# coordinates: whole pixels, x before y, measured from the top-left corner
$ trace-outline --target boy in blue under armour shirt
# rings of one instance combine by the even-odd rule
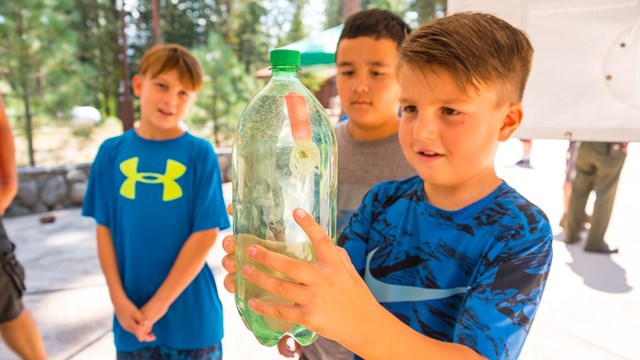
[[[523,117],[521,102],[534,51],[524,33],[492,15],[476,13],[460,13],[430,22],[411,34],[399,50],[400,101],[402,109],[399,138],[406,159],[418,173],[417,177],[378,184],[368,193],[339,240],[344,249],[333,246],[329,238],[307,213],[300,209],[294,210],[294,217],[314,244],[318,260],[317,264],[307,264],[251,245],[246,251],[250,258],[283,274],[294,281],[273,277],[251,266],[242,267],[243,276],[265,289],[291,300],[294,304],[276,304],[250,299],[249,306],[256,312],[300,324],[342,344],[364,359],[516,359],[519,355],[540,302],[552,259],[552,238],[551,227],[545,214],[497,176],[494,167],[494,157],[499,143],[507,140],[516,131]],[[233,274],[235,264],[231,253],[222,260],[226,270]],[[224,250],[233,253],[233,235],[223,240]],[[225,288],[234,292],[233,277],[231,273],[225,280]]]
[[[98,254],[115,312],[113,330],[118,359],[158,358],[169,359],[221,359],[222,311],[212,273],[205,260],[217,237],[218,230],[229,227],[228,217],[225,213],[217,158],[210,143],[183,131],[179,125],[195,101],[202,82],[202,72],[198,61],[184,48],[176,44],[156,45],[144,54],[132,83],[134,94],[140,98],[140,126],[102,143],[92,167],[82,215],[94,217],[97,223]]]

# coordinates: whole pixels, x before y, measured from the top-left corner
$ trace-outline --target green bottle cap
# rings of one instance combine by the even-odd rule
[[[295,66],[299,67],[301,63],[300,52],[296,50],[284,49],[275,49],[270,52],[270,64],[273,66]]]

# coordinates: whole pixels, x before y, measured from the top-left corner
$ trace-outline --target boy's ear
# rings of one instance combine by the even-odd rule
[[[132,88],[135,96],[139,97],[141,92],[143,82],[143,78],[139,75],[134,75],[134,76],[132,79]]]
[[[507,113],[504,116],[502,120],[502,125],[499,131],[498,138],[499,141],[503,142],[509,139],[514,132],[518,129],[521,123],[523,116],[523,112],[522,107],[520,103],[514,103],[508,105]]]

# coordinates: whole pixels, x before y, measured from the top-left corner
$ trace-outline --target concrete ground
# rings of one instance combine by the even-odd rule
[[[501,146],[495,162],[499,175],[545,211],[550,219],[558,238],[554,245],[554,262],[543,301],[520,359],[640,359],[640,349],[635,347],[632,326],[640,323],[640,261],[640,238],[633,228],[640,210],[640,144],[631,144],[620,182],[615,206],[607,236],[608,243],[620,248],[620,254],[604,255],[585,253],[580,245],[564,245],[557,225],[563,212],[562,195],[566,141],[538,140],[533,141],[532,170],[511,166],[520,158],[521,146],[518,140],[511,140]],[[111,326],[112,310],[106,286],[96,256],[93,220],[81,217],[79,209],[55,211],[56,221],[51,224],[40,224],[38,215],[5,219],[5,226],[10,236],[17,245],[17,254],[27,271],[27,292],[25,301],[41,329],[50,360],[115,359]],[[225,359],[236,360],[254,359],[259,360],[281,359],[276,349],[261,346],[244,327],[235,309],[233,297],[220,286],[220,294],[225,311],[225,338],[223,342]],[[222,250],[218,241],[208,258],[220,285],[224,273],[220,265]],[[16,358],[0,342],[0,360]],[[225,184],[225,193],[229,201],[229,184]]]

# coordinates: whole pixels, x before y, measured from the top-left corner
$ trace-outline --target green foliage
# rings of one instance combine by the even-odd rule
[[[401,17],[403,17],[408,9],[408,4],[406,0],[362,0],[361,4],[363,9],[370,9],[375,8],[387,10],[392,12],[396,14]]]
[[[114,5],[115,0],[74,0],[74,7],[72,27],[76,34],[75,50],[74,54],[78,64],[72,65],[69,74],[82,74],[81,79],[76,76],[69,76],[69,84],[81,82],[86,89],[86,94],[73,105],[92,105],[98,109],[106,116],[116,114],[115,102],[117,94],[117,90],[121,76],[121,65],[119,57],[120,49],[118,41],[120,27],[119,14]],[[70,53],[61,54],[68,57]],[[75,85],[69,85],[72,89]]]
[[[225,44],[221,35],[212,32],[208,44],[193,50],[196,56],[202,64],[204,76],[201,90],[189,120],[190,126],[198,128],[209,128],[210,137],[217,146],[230,141],[235,131],[236,125],[246,105],[261,86],[252,74],[245,71],[245,67],[234,54],[227,44]]]
[[[22,100],[24,115],[24,132],[28,142],[29,164],[34,165],[33,135],[34,115],[43,113],[46,108],[42,105],[44,94],[48,93],[47,70],[54,63],[55,53],[69,42],[73,42],[74,35],[67,25],[71,19],[70,13],[73,7],[72,0],[25,0],[18,2],[2,2],[2,13],[3,20],[0,24],[0,62],[7,71],[2,75],[10,85],[14,95]]]
[[[313,72],[302,72],[300,75],[300,80],[306,88],[307,87],[313,94],[320,89],[324,83],[326,79],[319,77],[317,73]]]
[[[432,19],[439,15],[443,15],[446,10],[446,0],[411,0],[409,5],[409,9],[417,14],[417,24],[409,24],[414,28],[418,27],[421,24],[427,23]]]
[[[342,0],[326,0],[325,11],[325,28],[328,28],[336,26],[342,23],[341,13],[342,9]]]
[[[286,35],[283,39],[283,43],[285,44],[299,40],[305,38],[307,34],[304,27],[302,16],[304,9],[307,4],[307,0],[290,0],[292,6],[294,10],[290,24],[290,30],[286,34]]]
[[[0,0],[0,81],[12,122],[16,124],[15,133],[31,139],[38,126],[56,122],[64,123],[69,121],[71,108],[76,105],[93,106],[100,110],[104,119],[117,115],[118,95],[123,92],[122,79],[120,0]],[[244,107],[263,84],[253,77],[254,71],[268,66],[269,51],[275,47],[301,39],[308,35],[303,16],[311,0],[158,0],[162,41],[181,44],[193,50],[201,60],[205,74],[205,81],[199,99],[189,121],[193,129],[211,127],[208,131],[215,142],[224,142],[229,140]],[[128,56],[131,74],[135,74],[136,65],[145,50],[154,43],[152,1],[127,1],[125,9]],[[302,74],[302,82],[315,92],[323,82],[312,74]],[[340,23],[339,17],[342,4],[341,0],[327,0],[327,5],[336,10],[337,20],[331,25]],[[77,136],[88,136],[85,132]]]
[[[232,43],[240,60],[245,66],[246,72],[253,71],[268,65],[268,50],[270,47],[270,41],[265,36],[268,32],[262,19],[268,15],[266,9],[258,0],[250,0],[242,3],[243,8],[238,12],[239,21],[235,36],[237,42]]]

